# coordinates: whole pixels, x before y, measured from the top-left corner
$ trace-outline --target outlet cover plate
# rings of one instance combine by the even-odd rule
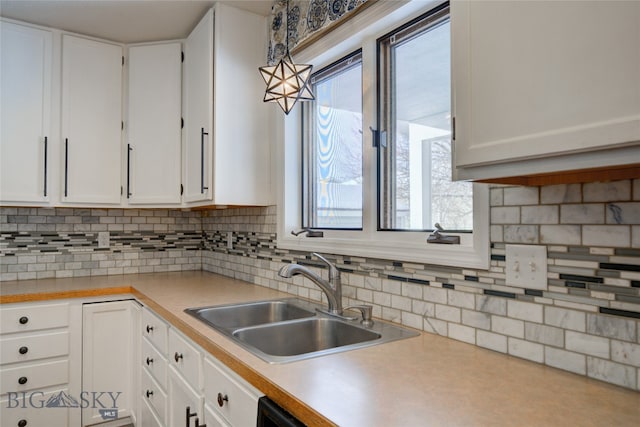
[[[506,285],[530,289],[547,290],[547,257],[546,246],[532,245],[506,245]]]

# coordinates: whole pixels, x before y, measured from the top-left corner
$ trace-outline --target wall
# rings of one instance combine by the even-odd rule
[[[374,305],[374,316],[426,331],[633,389],[640,389],[640,210],[640,180],[619,182],[533,187],[495,187],[491,189],[491,268],[487,271],[453,268],[347,256],[333,257],[343,273],[345,304],[364,303]],[[324,298],[317,287],[299,276],[292,279],[279,279],[276,273],[284,262],[299,262],[314,266],[321,265],[307,254],[277,249],[275,245],[275,207],[261,209],[214,211],[202,221],[207,250],[203,252],[203,269],[316,300]],[[505,284],[505,245],[509,243],[546,245],[548,253],[548,290],[542,291],[515,288]],[[227,247],[228,231],[232,232],[232,250]],[[324,267],[317,272],[326,274]]]
[[[201,269],[201,213],[170,210],[41,208],[0,208],[0,281],[63,277],[74,277],[98,275],[175,271]],[[110,248],[98,248],[98,232],[110,232]]]
[[[377,317],[636,390],[640,388],[640,180],[538,187],[492,187],[491,192],[491,267],[487,271],[409,263],[393,260],[368,259],[355,256],[330,256],[343,272],[345,304],[364,303],[373,305]],[[276,207],[271,207],[188,212],[176,210],[27,209],[3,207],[0,211],[0,273],[3,280],[203,269],[316,300],[324,298],[318,288],[303,278],[281,279],[276,273],[285,262],[297,262],[316,267],[322,275],[327,271],[308,254],[276,248]],[[505,284],[505,245],[509,243],[547,245],[548,255],[548,290],[542,291],[515,288]],[[97,232],[109,231],[112,247],[105,251],[97,247]]]

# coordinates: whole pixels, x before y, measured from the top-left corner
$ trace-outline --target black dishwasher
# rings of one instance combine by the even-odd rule
[[[257,427],[306,427],[305,425],[266,396],[263,396],[258,401],[258,406]]]

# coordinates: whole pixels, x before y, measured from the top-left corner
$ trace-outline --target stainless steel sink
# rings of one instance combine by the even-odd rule
[[[248,303],[187,309],[186,312],[217,329],[226,330],[233,330],[246,327],[315,316],[314,308],[302,308],[300,303],[295,304],[293,299],[261,301]]]
[[[294,298],[280,300],[264,301],[230,305],[186,309],[184,311],[224,334],[255,355],[270,363],[285,363],[370,346],[419,335],[417,331],[376,320],[372,326],[364,327],[357,320],[353,321],[337,318],[315,311],[320,305]]]
[[[234,337],[270,356],[293,356],[361,343],[367,341],[375,340],[381,337],[378,333],[337,320],[329,318],[315,318],[292,322],[264,325],[259,327],[247,328],[238,330],[233,333]]]

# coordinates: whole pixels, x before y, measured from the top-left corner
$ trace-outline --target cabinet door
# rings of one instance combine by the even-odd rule
[[[121,187],[121,134],[122,116],[121,112],[122,70],[122,50],[121,46],[63,34],[62,43],[62,137],[63,165],[62,202],[98,203],[115,204],[120,203]]]
[[[129,48],[128,142],[126,155],[127,161],[127,179],[125,191],[130,204],[180,204],[181,162],[181,43],[168,43],[165,44],[138,46]]]
[[[212,196],[211,182],[212,154],[213,84],[213,10],[209,10],[186,40],[184,71],[185,76],[184,111],[185,124],[183,161],[184,165],[184,202],[191,202],[211,200]]]
[[[167,425],[178,427],[193,427],[199,424],[204,424],[203,401],[202,395],[194,390],[171,365],[169,372],[169,388],[168,392],[169,410],[169,419]]]
[[[52,33],[4,21],[0,21],[0,113],[0,202],[45,202],[48,198],[49,185],[47,173],[47,167],[51,157],[51,137],[50,120],[51,98],[52,48]]]
[[[264,63],[266,18],[222,3],[217,3],[215,7],[214,90],[216,106],[215,110],[213,146],[214,150],[213,183],[214,187],[213,196],[215,204],[238,205],[264,205],[272,203],[270,175],[270,159],[271,147],[267,130],[269,126],[267,119],[268,107],[261,101],[264,95],[265,85],[257,71]]]
[[[453,91],[456,126],[455,149],[455,164],[459,171],[465,168],[600,150],[637,143],[640,139],[640,2],[605,2],[583,1],[555,2],[523,1],[514,2],[474,1],[451,2]],[[537,173],[584,167],[611,166],[597,162],[589,164],[546,164],[542,161],[538,170],[495,171],[494,175]],[[639,162],[637,158],[622,159],[622,164]],[[495,178],[490,171],[483,178]],[[471,173],[462,178],[477,178]]]
[[[135,417],[135,409],[137,394],[133,390],[139,388],[137,370],[139,365],[137,343],[138,337],[139,310],[135,302],[127,300],[83,305],[83,364],[82,389],[89,406],[82,410],[82,425],[86,426],[110,419],[104,414],[104,410],[117,410],[117,419],[129,416]]]

